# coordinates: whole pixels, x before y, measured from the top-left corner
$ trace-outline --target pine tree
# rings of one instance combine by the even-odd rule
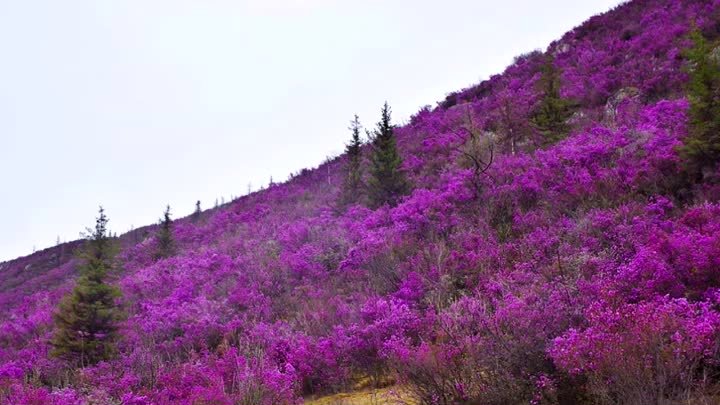
[[[689,111],[690,123],[689,132],[680,151],[684,161],[685,169],[691,180],[696,182],[703,180],[704,174],[716,168],[720,158],[720,60],[712,55],[712,46],[702,34],[697,30],[691,33],[693,47],[687,51],[686,55],[691,65],[689,88],[689,95],[690,107]]]
[[[362,157],[361,152],[362,142],[360,136],[360,131],[362,127],[359,120],[359,116],[355,115],[350,127],[352,134],[350,142],[346,144],[345,153],[347,156],[347,165],[345,168],[345,175],[340,202],[340,206],[344,207],[350,204],[357,202],[362,194],[364,186],[362,176],[362,167],[361,169]]]
[[[170,215],[170,206],[168,205],[159,224],[159,229],[156,236],[157,244],[157,251],[155,255],[156,259],[165,258],[173,255],[175,251],[175,244],[172,232],[172,221]]]
[[[73,290],[61,300],[58,310],[54,315],[56,329],[51,342],[53,348],[51,354],[69,361],[74,366],[84,367],[112,358],[116,350],[115,343],[117,339],[117,324],[122,315],[117,303],[120,293],[117,288],[106,283],[107,274],[113,267],[114,246],[107,230],[108,220],[101,206],[94,230],[89,229],[86,243],[80,254],[83,263],[80,268],[80,275]]]
[[[379,207],[386,204],[393,206],[397,204],[400,198],[409,193],[409,186],[402,168],[402,159],[398,152],[393,127],[391,123],[391,111],[386,101],[383,107],[381,118],[373,134],[372,141],[373,153],[371,158],[370,177],[368,184],[370,204],[374,207]]]
[[[531,118],[531,123],[535,129],[539,131],[542,136],[542,144],[549,145],[554,143],[564,138],[568,135],[570,129],[567,121],[572,116],[574,108],[574,104],[569,100],[562,98],[560,94],[560,74],[558,70],[555,66],[552,58],[548,57],[541,70],[541,76],[538,82],[538,86],[542,92],[542,97]]]

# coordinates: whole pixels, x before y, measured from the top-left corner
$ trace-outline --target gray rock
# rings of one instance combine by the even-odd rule
[[[605,106],[605,119],[609,122],[614,122],[617,115],[617,110],[621,103],[627,99],[639,98],[641,94],[640,90],[634,87],[627,87],[619,90],[608,99]]]
[[[566,43],[562,43],[553,49],[552,53],[553,57],[556,57],[569,51],[570,49],[570,44]]]
[[[719,47],[715,47],[710,53],[709,56],[710,60],[714,61],[715,63],[720,64],[720,46],[717,46]]]

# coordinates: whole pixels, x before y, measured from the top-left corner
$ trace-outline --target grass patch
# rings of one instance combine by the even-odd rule
[[[341,393],[314,398],[306,398],[304,402],[307,405],[416,405],[417,403],[410,398],[407,394],[397,387],[387,387],[378,389],[367,389],[345,393]]]

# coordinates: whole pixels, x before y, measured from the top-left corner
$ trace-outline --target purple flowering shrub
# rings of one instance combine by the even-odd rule
[[[622,398],[630,403],[653,403],[659,398],[681,399],[691,397],[694,390],[704,390],[713,377],[708,370],[716,369],[720,360],[717,353],[720,348],[720,315],[717,311],[717,300],[693,303],[683,298],[659,297],[653,300],[635,304],[625,304],[615,308],[599,302],[588,309],[588,326],[581,330],[571,329],[553,341],[549,353],[558,367],[573,376],[582,375],[588,378],[589,393],[600,403],[614,403],[614,398]]]
[[[295,404],[305,396],[353,389],[360,383],[377,386],[395,382],[422,404],[497,403],[568,404],[597,403],[630,404],[698,398],[718,389],[720,326],[720,187],[708,183],[687,191],[677,189],[681,163],[677,150],[687,132],[685,35],[693,25],[706,32],[717,29],[720,1],[637,0],[593,18],[547,48],[561,74],[561,93],[578,105],[568,138],[546,147],[529,120],[542,96],[537,85],[546,54],[535,52],[519,58],[503,72],[478,85],[452,94],[436,108],[424,108],[397,130],[398,146],[414,190],[395,207],[337,209],[345,157],[341,157],[223,206],[175,222],[176,255],[157,260],[152,226],[120,237],[119,269],[111,279],[123,291],[122,305],[128,317],[121,323],[117,358],[80,370],[69,370],[64,362],[49,356],[53,314],[62,295],[71,289],[76,265],[65,244],[0,266],[0,404],[120,405]],[[484,171],[473,171],[465,153],[488,153],[488,144],[494,147],[493,163]]]

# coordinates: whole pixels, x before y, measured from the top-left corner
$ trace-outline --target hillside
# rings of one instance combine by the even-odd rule
[[[695,28],[716,43],[720,33],[720,0],[635,0],[592,18],[549,45],[546,51],[521,56],[503,72],[475,86],[451,94],[436,106],[419,110],[406,125],[396,128],[397,143],[412,190],[398,205],[372,209],[363,204],[338,207],[348,159],[345,155],[197,217],[174,221],[175,256],[156,260],[156,227],[146,228],[147,235],[123,235],[112,283],[120,288],[125,312],[116,359],[74,371],[49,354],[54,312],[60,300],[74,286],[77,261],[71,253],[79,241],[0,264],[0,404],[116,405],[295,404],[308,398],[379,386],[413,404],[636,404],[717,403],[720,373],[720,171],[704,172],[701,183],[682,182],[683,160],[678,150],[688,135],[689,33]],[[543,83],[549,62],[559,76],[559,95],[573,103],[566,137],[549,142],[532,119],[543,99]],[[368,144],[362,149],[366,169],[371,151]]]

